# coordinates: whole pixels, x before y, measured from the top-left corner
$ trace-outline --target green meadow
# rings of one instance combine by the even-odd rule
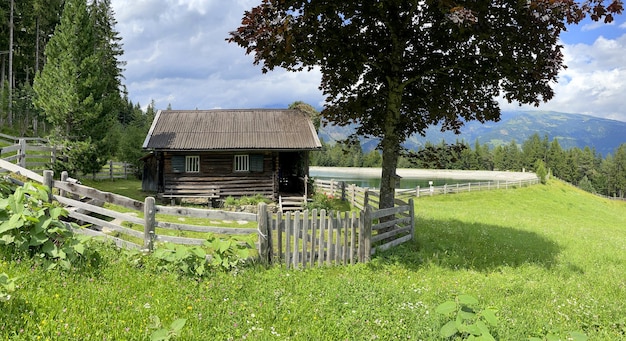
[[[174,321],[185,318],[185,324],[173,340],[441,340],[440,329],[452,318],[435,312],[439,304],[470,294],[477,299],[476,310],[491,309],[496,312],[497,324],[488,329],[497,340],[565,340],[569,339],[610,340],[626,339],[626,202],[605,200],[553,179],[546,185],[429,197],[416,198],[416,239],[377,256],[366,264],[296,270],[252,264],[231,272],[215,272],[200,279],[159,271],[154,260],[107,246],[100,247],[101,260],[98,266],[68,272],[43,270],[36,260],[17,257],[0,248],[0,272],[17,278],[17,287],[8,301],[0,303],[0,340],[149,340],[157,328],[156,317],[165,330]]]

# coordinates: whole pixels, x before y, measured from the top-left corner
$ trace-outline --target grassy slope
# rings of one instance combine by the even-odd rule
[[[269,269],[249,268],[237,274],[217,274],[205,280],[196,281],[154,271],[154,264],[148,263],[140,268],[133,267],[123,257],[107,252],[102,268],[91,273],[75,274],[43,273],[29,262],[0,261],[0,271],[21,277],[22,286],[0,311],[0,339],[28,340],[37,338],[94,340],[111,339],[146,339],[151,315],[158,315],[166,324],[179,317],[188,319],[180,339],[289,339],[363,340],[377,337],[381,339],[434,339],[445,319],[433,312],[436,306],[460,293],[475,295],[483,305],[498,308],[499,326],[493,330],[500,340],[518,340],[530,336],[545,336],[549,331],[564,336],[570,331],[583,331],[594,340],[613,340],[626,337],[626,320],[624,316],[626,296],[626,204],[597,198],[557,181],[545,186],[416,199],[417,240],[375,258],[371,263],[355,266],[289,271],[278,268]]]

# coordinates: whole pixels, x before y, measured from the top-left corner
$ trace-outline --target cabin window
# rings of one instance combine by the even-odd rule
[[[249,168],[251,172],[263,172],[263,168],[264,156],[261,154],[254,154],[249,156],[251,157],[249,158],[250,162]]]
[[[175,173],[183,173],[185,170],[185,157],[182,155],[173,155],[171,159],[172,168],[172,172]]]
[[[239,172],[250,171],[250,168],[249,155],[235,155],[234,160],[234,170],[235,172]]]
[[[185,172],[194,173],[198,173],[200,170],[200,157],[198,156],[186,156],[185,159]]]

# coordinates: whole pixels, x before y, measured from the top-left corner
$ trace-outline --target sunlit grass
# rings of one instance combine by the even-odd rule
[[[10,302],[0,303],[0,339],[21,340],[111,340],[146,340],[150,332],[148,325],[151,315],[159,316],[166,324],[177,318],[187,318],[180,340],[214,339],[369,340],[429,340],[438,339],[438,332],[445,319],[434,312],[436,306],[462,292],[477,297],[481,305],[496,308],[500,324],[491,331],[499,340],[523,340],[531,336],[543,337],[552,332],[564,339],[571,330],[583,332],[592,340],[617,340],[626,338],[626,320],[624,316],[626,297],[626,203],[601,199],[559,182],[551,182],[546,186],[538,185],[527,188],[467,193],[421,198],[415,201],[417,220],[415,240],[376,257],[369,264],[290,271],[278,266],[271,267],[251,266],[234,273],[215,273],[201,280],[159,272],[152,260],[132,265],[123,251],[104,249],[101,268],[73,273],[45,272],[28,259],[17,260],[0,251],[0,271],[19,278],[20,285]]]

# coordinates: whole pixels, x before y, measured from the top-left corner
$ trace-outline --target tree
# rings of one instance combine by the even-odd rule
[[[121,96],[121,63],[116,60],[122,53],[117,34],[113,29],[115,23],[108,0],[93,1],[88,6],[85,0],[66,0],[60,24],[45,49],[46,63],[42,71],[35,76],[34,89],[37,95],[35,103],[43,112],[46,118],[54,127],[57,140],[72,143],[90,141],[98,152],[97,159],[93,155],[93,148],[81,145],[73,149],[78,152],[82,151],[86,153],[85,160],[94,160],[98,164],[88,166],[82,162],[84,173],[92,173],[95,168],[100,168],[115,151],[117,140],[111,133],[119,111],[123,104]]]
[[[537,165],[536,161],[541,160],[545,163],[548,149],[537,133],[534,133],[532,136],[522,143],[522,154],[523,152],[522,161],[522,167],[532,171],[536,171],[535,166]]]
[[[502,96],[511,102],[538,104],[553,97],[550,83],[557,80],[558,71],[563,67],[563,57],[558,39],[567,22],[579,22],[588,12],[594,20],[612,21],[612,13],[622,12],[621,0],[613,0],[607,7],[602,0],[572,1],[519,0],[461,2],[446,0],[425,1],[391,0],[374,2],[323,0],[263,0],[262,4],[244,13],[241,27],[230,33],[228,41],[236,43],[254,55],[254,64],[262,64],[263,73],[280,66],[293,72],[318,67],[322,75],[320,87],[326,96],[326,105],[322,113],[325,119],[341,125],[357,123],[357,135],[380,137],[383,162],[380,195],[380,208],[393,206],[395,173],[401,149],[400,143],[414,133],[423,134],[428,126],[442,122],[442,128],[457,131],[464,121],[475,120],[482,122],[500,119],[500,109],[495,97]]]
[[[546,163],[548,168],[555,177],[562,178],[565,172],[566,166],[566,159],[565,154],[558,141],[555,137],[550,144]]]
[[[311,119],[316,130],[318,132],[321,124],[321,120],[320,113],[312,106],[308,104],[301,101],[295,101],[295,102],[288,106],[289,109],[294,109],[299,110],[307,114]]]
[[[616,192],[619,197],[625,197],[626,193],[626,144],[622,144],[616,149],[613,161],[614,167],[614,181]]]

